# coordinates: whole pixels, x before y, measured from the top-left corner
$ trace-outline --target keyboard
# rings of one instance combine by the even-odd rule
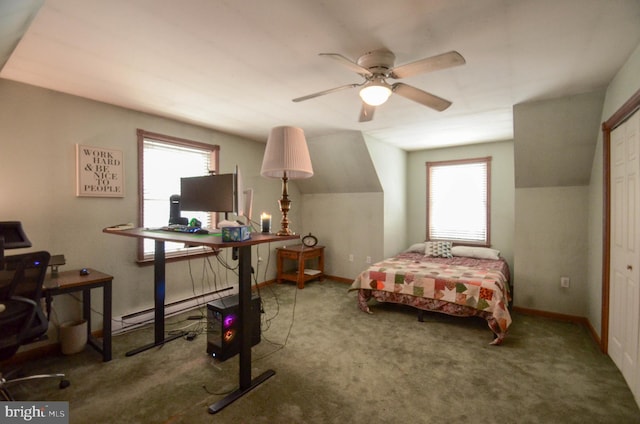
[[[200,227],[191,226],[179,224],[172,224],[161,228],[162,230],[167,231],[184,233],[201,234],[208,234],[208,231]]]

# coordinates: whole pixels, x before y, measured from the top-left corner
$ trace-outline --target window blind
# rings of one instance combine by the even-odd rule
[[[428,240],[444,240],[465,242],[488,243],[488,170],[489,162],[487,158],[477,161],[471,161],[463,163],[451,163],[439,165],[429,164],[428,169]]]
[[[143,145],[143,227],[159,227],[167,225],[169,220],[169,201],[171,195],[180,194],[180,178],[208,175],[211,168],[211,151],[152,139],[144,137]],[[204,227],[211,227],[212,215],[206,212],[189,212],[189,219],[194,218],[198,219]],[[166,243],[165,250],[167,254],[187,251],[183,244],[175,243]],[[152,257],[154,250],[154,244],[153,240],[144,239],[144,257]]]

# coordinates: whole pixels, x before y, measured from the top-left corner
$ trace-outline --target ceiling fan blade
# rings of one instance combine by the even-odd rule
[[[353,71],[359,74],[364,75],[372,75],[372,73],[367,69],[363,67],[343,56],[339,54],[333,53],[321,53],[318,55],[331,58],[336,60],[344,66]]]
[[[324,95],[347,89],[353,88],[362,84],[355,83],[350,84],[322,91],[311,94],[293,99],[292,102],[299,102],[307,100]]]
[[[429,72],[461,65],[466,63],[465,59],[456,51],[451,51],[446,53],[445,53],[420,60],[397,67],[393,69],[390,75],[391,78],[398,79],[404,78],[421,73]]]
[[[359,122],[367,122],[372,120],[376,109],[376,107],[368,104],[363,101],[359,119]]]
[[[409,85],[401,83],[395,83],[392,87],[393,92],[401,96],[414,101],[423,105],[429,107],[438,111],[442,111],[448,108],[452,103],[449,101]]]

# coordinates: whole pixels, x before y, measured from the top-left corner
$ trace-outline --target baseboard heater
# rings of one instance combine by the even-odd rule
[[[190,310],[200,307],[204,307],[207,303],[222,297],[230,296],[238,293],[237,285],[232,285],[219,290],[213,291],[174,302],[165,305],[165,318]],[[138,328],[154,321],[155,311],[152,307],[145,310],[140,311],[118,317],[114,317],[112,321],[112,334],[118,334]]]

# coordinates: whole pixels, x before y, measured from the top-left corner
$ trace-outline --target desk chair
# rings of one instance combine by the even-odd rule
[[[39,340],[44,339],[48,328],[48,321],[40,305],[42,287],[50,257],[48,252],[40,251],[9,256],[5,256],[0,265],[0,360],[11,359],[22,345]],[[19,378],[9,378],[9,374],[0,373],[0,398],[8,401],[14,400],[7,386],[24,381],[43,378],[60,378],[59,388],[65,388],[70,384],[63,374],[49,374],[30,376]]]

